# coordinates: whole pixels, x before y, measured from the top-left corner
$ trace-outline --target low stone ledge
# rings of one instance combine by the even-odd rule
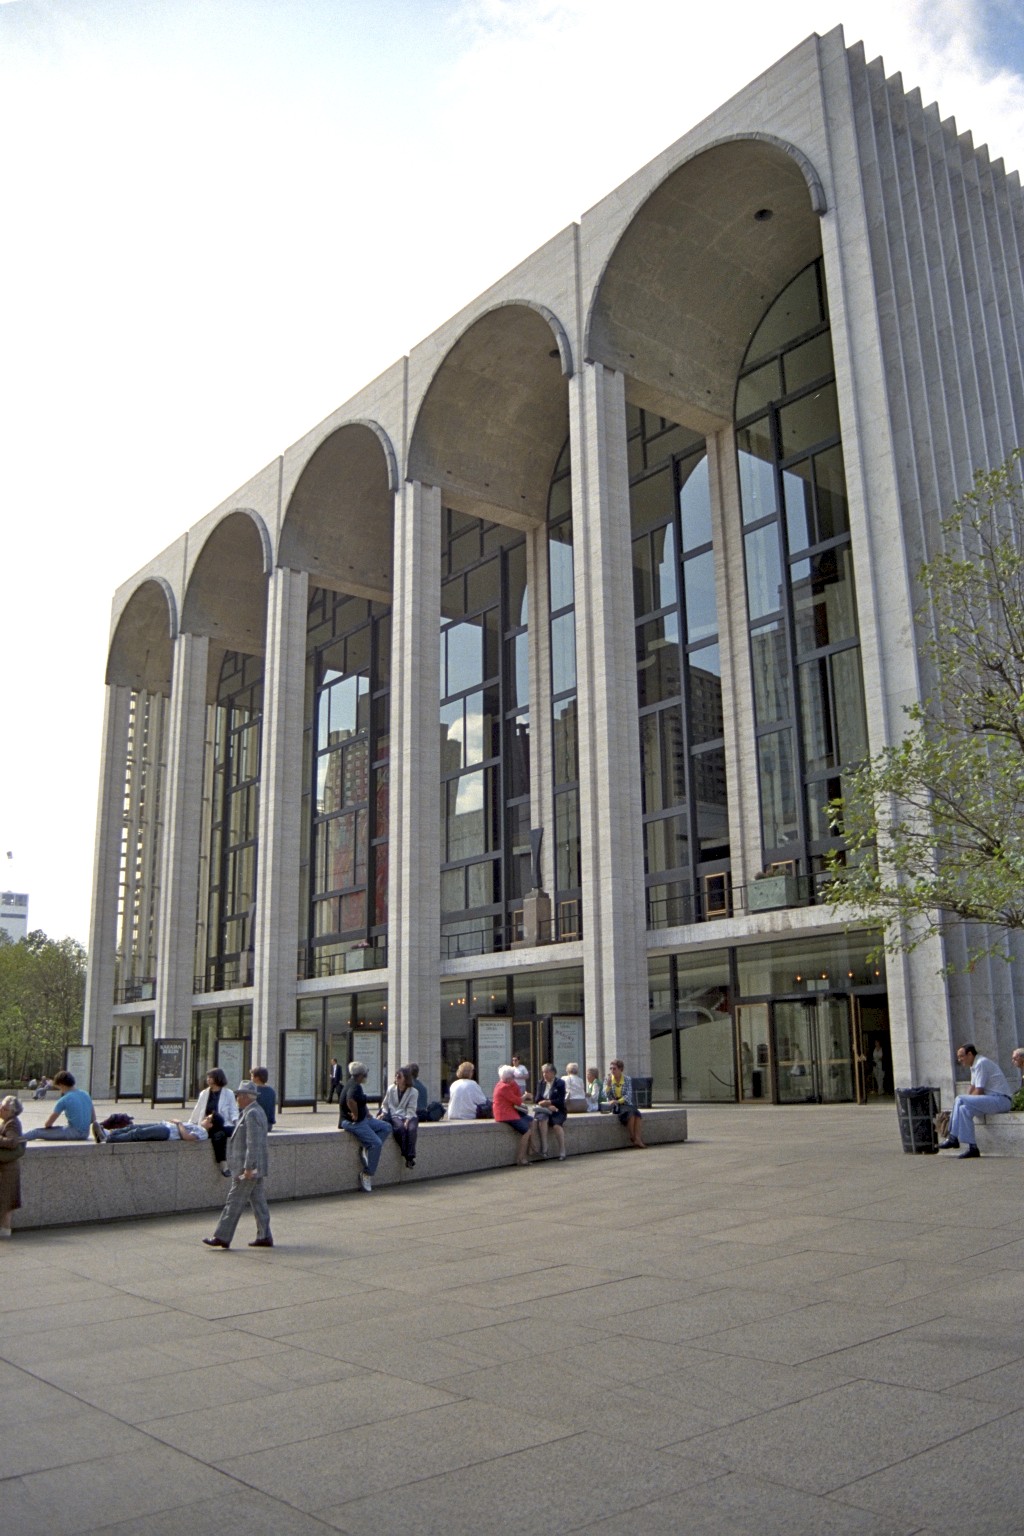
[[[98,1145],[92,1142],[49,1143],[31,1142],[21,1163],[23,1208],[13,1214],[12,1227],[26,1229],[221,1208],[228,1186],[215,1163],[208,1144],[173,1142],[133,1142]],[[415,1169],[406,1170],[393,1137],[385,1148],[373,1183],[380,1187],[512,1166],[519,1146],[519,1135],[492,1121],[421,1124]],[[270,1140],[271,1163],[267,1189],[271,1202],[358,1191],[359,1145],[351,1135],[335,1130],[272,1133]],[[565,1128],[568,1157],[630,1149],[626,1134],[612,1114],[569,1115]],[[687,1140],[687,1109],[671,1107],[643,1112],[644,1138],[651,1146]]]
[[[984,1156],[1024,1157],[1024,1113],[1011,1111],[1001,1115],[979,1117],[975,1123],[978,1148]]]

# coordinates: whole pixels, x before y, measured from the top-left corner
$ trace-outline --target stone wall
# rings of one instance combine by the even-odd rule
[[[205,1144],[174,1142],[143,1142],[106,1144],[33,1142],[21,1162],[23,1208],[13,1215],[12,1227],[24,1229],[195,1211],[217,1211],[229,1188]],[[520,1140],[515,1133],[491,1121],[421,1125],[415,1169],[406,1170],[394,1140],[385,1147],[374,1182],[379,1187],[512,1166]],[[336,1130],[307,1132],[274,1132],[270,1139],[271,1165],[267,1192],[271,1202],[358,1191],[358,1145],[352,1137]],[[628,1149],[628,1138],[612,1115],[570,1115],[565,1129],[568,1156]],[[680,1107],[644,1111],[644,1137],[651,1146],[687,1140],[687,1110]]]

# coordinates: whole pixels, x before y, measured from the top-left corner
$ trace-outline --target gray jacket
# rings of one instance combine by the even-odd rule
[[[267,1147],[268,1123],[263,1109],[256,1103],[251,1103],[243,1112],[228,1143],[227,1158],[229,1169],[236,1176],[249,1169],[254,1169],[259,1178],[266,1177],[268,1170],[268,1152]]]

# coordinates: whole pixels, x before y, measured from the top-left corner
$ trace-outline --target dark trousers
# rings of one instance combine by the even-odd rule
[[[341,1095],[342,1083],[332,1081],[329,1087],[328,1100],[327,1098],[328,1105],[332,1102],[335,1094],[337,1094],[339,1105],[341,1101]]]
[[[398,1142],[403,1158],[408,1162],[415,1160],[419,1119],[415,1116],[403,1117],[387,1113],[385,1117],[391,1125],[395,1137]]]

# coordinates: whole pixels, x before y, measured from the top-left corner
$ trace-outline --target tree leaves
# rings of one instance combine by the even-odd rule
[[[976,475],[973,486],[941,525],[943,548],[918,573],[925,600],[915,618],[926,698],[905,710],[909,729],[903,738],[848,775],[845,796],[828,807],[833,826],[844,835],[848,851],[831,859],[828,898],[834,906],[852,904],[861,916],[887,925],[886,946],[891,952],[910,951],[957,920],[972,924],[969,965],[985,954],[1006,955],[1005,930],[1024,928],[1024,539],[1024,493],[1021,482],[1021,449],[999,467]]]

